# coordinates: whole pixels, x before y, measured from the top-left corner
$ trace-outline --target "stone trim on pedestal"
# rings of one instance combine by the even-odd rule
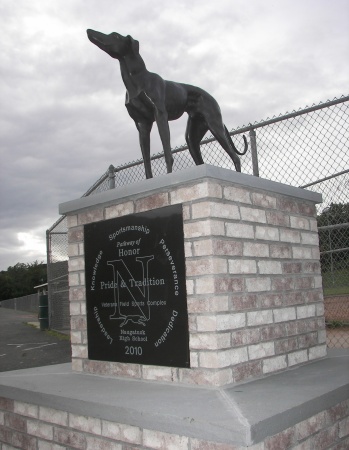
[[[60,206],[60,212],[68,215],[69,269],[72,355],[74,371],[140,379],[221,386],[260,377],[326,356],[326,343],[322,286],[320,267],[315,204],[322,200],[319,194],[223,169],[204,165],[65,203]],[[186,268],[186,279],[190,342],[190,369],[140,365],[88,360],[87,347],[84,262],[84,224],[151,210],[175,204],[182,204],[183,210]]]

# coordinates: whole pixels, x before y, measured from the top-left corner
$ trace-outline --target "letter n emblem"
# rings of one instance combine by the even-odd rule
[[[154,255],[137,257],[135,261],[141,264],[142,275],[141,277],[142,283],[137,283],[133,274],[123,260],[119,259],[106,262],[113,268],[114,290],[114,301],[115,305],[114,312],[109,319],[119,319],[123,320],[120,326],[124,325],[129,321],[140,324],[144,326],[146,321],[150,320],[150,308],[148,303],[149,297],[149,285],[148,280],[149,276],[149,262],[154,259]],[[128,303],[128,306],[123,306]]]

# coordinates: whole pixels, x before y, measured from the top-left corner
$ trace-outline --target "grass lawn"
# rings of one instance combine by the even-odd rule
[[[349,294],[349,269],[344,269],[331,272],[323,272],[322,274],[324,294],[325,296],[332,295],[344,295]]]
[[[324,290],[324,296],[339,295],[349,295],[349,286],[341,286],[337,287],[324,287],[323,292]]]

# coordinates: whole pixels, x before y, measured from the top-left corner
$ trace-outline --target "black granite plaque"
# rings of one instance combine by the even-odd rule
[[[176,205],[86,225],[84,229],[87,315],[88,349],[88,359],[178,367],[189,367],[189,339],[186,294],[182,205]]]

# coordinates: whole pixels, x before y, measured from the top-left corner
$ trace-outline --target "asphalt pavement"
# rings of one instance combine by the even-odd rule
[[[28,312],[18,311],[1,307],[0,310],[0,372],[51,365],[71,362],[71,354],[70,341],[66,336],[59,333],[53,333],[46,331],[41,331],[38,325],[38,319],[37,315]]]

